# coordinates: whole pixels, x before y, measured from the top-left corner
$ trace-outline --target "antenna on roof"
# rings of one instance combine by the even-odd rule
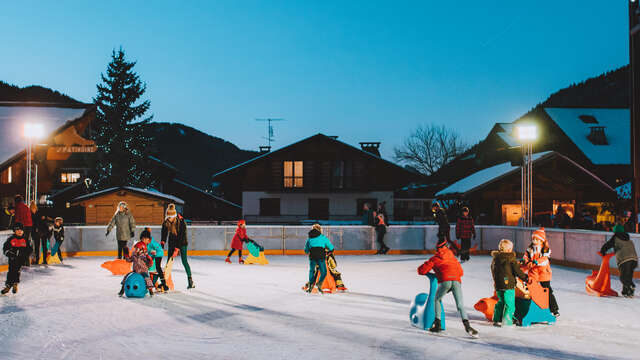
[[[271,123],[273,122],[280,121],[285,121],[285,119],[281,118],[260,118],[254,120],[258,121],[262,121],[267,122],[268,126],[267,133],[267,137],[262,137],[268,141],[268,145],[269,149],[271,148],[271,144],[274,140],[274,134],[273,127]]]

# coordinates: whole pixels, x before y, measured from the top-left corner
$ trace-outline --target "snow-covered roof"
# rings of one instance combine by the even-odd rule
[[[174,196],[162,193],[152,189],[145,189],[127,186],[120,187],[114,187],[95,192],[77,197],[71,201],[74,203],[91,198],[112,192],[122,189],[143,194],[154,197],[158,198],[162,198],[173,202],[180,205],[184,204],[183,200]]]
[[[549,108],[544,109],[549,116],[575,144],[594,165],[624,164],[630,164],[630,114],[628,109],[594,108]],[[587,138],[593,126],[605,126],[605,133],[608,145],[595,145]],[[584,115],[590,116],[596,119],[597,123],[584,122],[580,117]]]
[[[23,133],[23,124],[27,122],[39,123],[43,125],[45,135],[49,135],[68,122],[81,117],[85,111],[85,108],[70,108],[51,106],[44,106],[33,104],[35,106],[15,106],[15,103],[4,103],[0,102],[0,163],[4,162],[21,151],[25,149],[26,145]]]
[[[512,147],[517,147],[521,145],[516,141],[516,139],[510,134],[512,133],[502,132],[498,132],[497,135],[504,141],[507,146]]]

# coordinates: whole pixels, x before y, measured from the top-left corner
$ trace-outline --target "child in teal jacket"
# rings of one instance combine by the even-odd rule
[[[149,227],[147,228],[141,233],[140,237],[147,245],[147,250],[148,254],[152,257],[153,261],[152,265],[149,268],[149,273],[152,274],[152,280],[153,284],[156,284],[159,278],[161,282],[160,290],[165,291],[169,289],[166,283],[163,271],[161,264],[164,253],[162,246],[152,238]]]
[[[322,234],[322,227],[318,224],[314,224],[305,245],[305,254],[309,254],[309,286],[307,290],[310,293],[313,289],[314,285],[317,285],[319,293],[322,293],[322,285],[326,276],[327,270],[325,260],[325,249],[333,251],[334,247],[328,238]],[[320,277],[317,284],[315,282],[315,270],[317,265],[320,270]]]

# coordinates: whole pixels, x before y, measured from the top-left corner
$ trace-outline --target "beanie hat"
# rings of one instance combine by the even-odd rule
[[[18,222],[17,222],[13,225],[13,229],[14,231],[19,230],[24,230],[24,227],[22,223]]]
[[[169,218],[173,218],[177,216],[177,212],[175,204],[172,203],[168,205],[165,215],[165,219]]]
[[[616,224],[613,228],[613,232],[616,233],[624,233],[625,231],[624,227],[622,225],[618,224]]]
[[[539,228],[541,229],[535,230],[532,234],[532,241],[536,241],[536,240],[544,244],[547,242],[546,237],[545,229],[543,228]]]
[[[237,226],[246,225],[246,221],[242,219],[237,222]]]
[[[447,239],[445,238],[443,238],[439,240],[436,246],[437,248],[441,248],[446,246],[447,244]]]
[[[462,212],[470,212],[469,208],[467,207],[463,207],[462,210]]]
[[[140,234],[140,240],[142,240],[144,238],[151,238],[151,233],[149,228],[145,228]]]

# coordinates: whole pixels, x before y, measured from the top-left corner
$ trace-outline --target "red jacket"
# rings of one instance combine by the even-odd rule
[[[463,216],[457,218],[456,229],[456,239],[469,239],[473,236],[475,236],[475,231],[474,222],[471,217],[461,217]]]
[[[461,282],[461,278],[463,275],[463,270],[460,264],[451,250],[445,247],[441,247],[436,252],[436,254],[418,268],[418,274],[425,275],[433,269],[437,278],[439,283],[447,281],[456,281]]]
[[[15,205],[15,216],[14,223],[22,223],[24,227],[29,227],[33,226],[32,218],[31,216],[31,212],[28,206],[23,202],[17,202]]]
[[[242,250],[243,245],[243,241],[247,240],[248,238],[246,231],[246,228],[238,227],[234,236],[231,243],[231,248],[234,249],[238,250]]]

